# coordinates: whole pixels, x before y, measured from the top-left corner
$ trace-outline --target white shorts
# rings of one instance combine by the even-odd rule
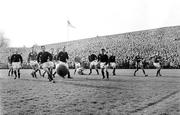
[[[160,63],[153,63],[153,64],[156,68],[160,68],[160,66],[161,68]]]
[[[30,63],[31,68],[34,69],[40,69],[39,63],[35,60],[31,60]]]
[[[75,62],[75,69],[82,67],[81,66],[79,62]]]
[[[100,68],[103,69],[107,69],[108,65],[107,66],[106,62],[100,62]]]
[[[21,68],[21,62],[12,62],[12,67],[15,71],[16,70]]]
[[[94,67],[93,66],[97,67],[98,63],[98,62],[99,61],[95,60],[91,62],[90,63],[90,68]]]
[[[46,62],[42,64],[41,65],[43,69],[52,68],[54,67],[54,63],[51,61],[47,61],[49,62]]]
[[[111,62],[110,65],[111,66],[109,67],[116,68],[116,63],[115,62]]]
[[[55,64],[57,64],[56,67],[57,68],[59,64],[62,64],[66,66],[68,70],[69,68],[68,63],[62,62],[63,61],[59,61]],[[57,69],[56,68],[56,70],[57,70]]]

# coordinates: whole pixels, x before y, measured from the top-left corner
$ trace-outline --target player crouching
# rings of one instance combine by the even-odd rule
[[[82,62],[81,63],[81,58],[78,56],[76,56],[74,60],[75,63],[74,64],[75,68],[74,72],[74,76],[76,72],[80,75],[85,75],[85,73],[83,73],[84,69],[81,64]]]
[[[21,55],[17,53],[19,52],[17,50],[16,53],[11,56],[11,62],[13,70],[15,77],[14,79],[18,78],[17,77],[17,75],[19,79],[20,77],[20,69],[22,66],[23,60]]]
[[[37,57],[38,64],[39,62],[41,66],[46,73],[47,71],[49,81],[53,81],[54,84],[55,80],[54,82],[52,75],[52,71],[54,66],[54,63],[52,61],[52,56],[49,52],[45,51],[45,46],[41,46],[41,48],[42,52],[39,53]]]

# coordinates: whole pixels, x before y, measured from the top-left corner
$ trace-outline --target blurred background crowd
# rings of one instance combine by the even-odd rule
[[[117,68],[124,68],[122,69],[134,68],[135,66],[133,59],[137,52],[141,52],[140,53],[144,59],[145,58],[148,64],[146,64],[145,68],[154,68],[151,61],[148,59],[153,55],[155,55],[158,51],[160,54],[160,56],[162,56],[164,61],[162,62],[163,68],[180,68],[180,40],[179,42],[180,34],[180,26],[175,26],[177,27],[168,27],[156,29],[133,32],[132,32],[121,34],[110,35],[104,36],[97,36],[93,38],[90,38],[73,41],[60,43],[52,44],[45,45],[48,52],[49,51],[53,48],[55,53],[58,48],[61,52],[64,46],[65,46],[70,58],[69,63],[70,67],[73,67],[74,57],[78,56],[81,58],[84,63],[85,67],[89,68],[88,67],[88,59],[89,51],[96,54],[97,56],[100,52],[101,48],[105,48],[108,53],[113,54],[116,56]],[[24,47],[20,48],[6,48],[0,51],[0,63],[2,67],[2,64],[4,68],[7,63],[7,58],[9,54],[9,50],[11,49],[13,51],[17,49],[21,53],[24,60],[24,65],[26,65],[28,55],[31,50],[31,48]],[[38,53],[40,50],[40,46],[36,45],[34,45]]]

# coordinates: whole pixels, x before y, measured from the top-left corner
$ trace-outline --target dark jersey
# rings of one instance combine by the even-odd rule
[[[10,60],[11,64],[13,62],[21,62],[22,64],[23,61],[22,56],[19,54],[13,54],[11,57],[11,62]]]
[[[49,61],[52,61],[52,57],[53,58],[51,54],[50,53],[45,51],[46,52],[40,52],[37,57],[38,64],[39,62],[42,63]]]
[[[57,57],[57,60],[59,60],[63,62],[67,62],[67,59],[69,59],[69,57],[67,52],[60,52]]]
[[[135,55],[135,61],[139,63],[143,58],[141,56],[137,55],[136,57]]]
[[[162,57],[157,55],[154,56],[154,61],[155,63],[159,63],[161,61]]]
[[[111,55],[109,58],[109,62],[112,63],[110,62],[115,62],[115,56]]]
[[[94,54],[92,54],[88,56],[89,62],[91,62],[97,59],[97,56]]]
[[[109,59],[108,61],[108,56],[105,54],[99,54],[98,57],[98,61],[103,62],[104,62],[108,63]]]
[[[30,52],[28,56],[28,62],[31,60],[37,60],[37,55],[39,55],[35,52]]]

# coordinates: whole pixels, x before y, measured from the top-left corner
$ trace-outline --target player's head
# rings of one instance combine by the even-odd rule
[[[18,54],[18,49],[15,49],[15,54]]]
[[[45,46],[43,46],[45,45],[41,46],[41,50],[44,52],[45,50]]]
[[[34,46],[31,48],[32,52],[36,51],[35,50],[35,47]]]
[[[60,49],[58,47],[56,50],[56,53],[59,53]]]
[[[63,48],[63,51],[64,53],[66,49],[65,45]]]
[[[106,51],[103,47],[101,50],[102,54],[105,54]]]
[[[51,48],[50,51],[52,54],[54,52],[54,48]]]

